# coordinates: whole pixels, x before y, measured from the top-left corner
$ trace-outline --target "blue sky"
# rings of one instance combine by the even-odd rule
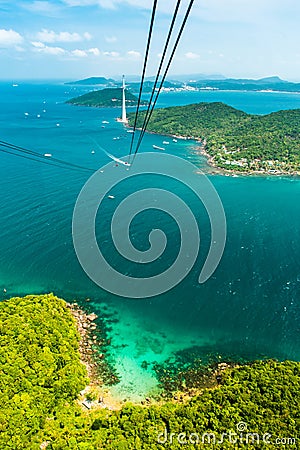
[[[140,74],[147,35],[152,0],[57,0],[53,1],[35,0],[0,1],[0,78],[9,80],[41,78],[77,79],[90,76],[107,76]],[[196,0],[169,74],[220,73],[229,77],[247,77],[256,78],[273,75],[294,81],[300,81],[300,4],[299,0],[210,0]],[[155,73],[176,0],[158,0],[159,8],[157,15],[148,71],[149,76]],[[185,8],[189,0],[182,0],[182,4]]]

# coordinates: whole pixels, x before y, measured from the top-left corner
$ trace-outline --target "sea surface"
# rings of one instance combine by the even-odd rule
[[[202,240],[200,253],[192,272],[176,287],[162,295],[148,299],[131,299],[114,296],[95,285],[82,270],[75,253],[72,240],[72,215],[77,196],[89,177],[88,173],[45,165],[26,159],[0,152],[0,298],[26,294],[52,292],[69,300],[89,301],[88,306],[105,319],[101,322],[110,340],[106,358],[119,375],[120,381],[110,391],[121,398],[139,400],[158,390],[153,365],[175,360],[182,351],[205,358],[211,354],[220,360],[232,357],[248,360],[266,357],[300,359],[300,179],[285,177],[234,177],[219,175],[208,175],[221,199],[226,213],[228,237],[224,255],[214,275],[205,283],[200,285],[197,280],[210,242],[210,225],[194,195],[172,181],[164,182],[163,187],[177,193],[188,203],[201,223]],[[102,149],[119,157],[128,154],[131,136],[121,123],[115,122],[120,110],[77,107],[65,104],[65,100],[88,91],[86,87],[74,87],[58,83],[41,83],[19,82],[18,87],[4,81],[0,85],[0,130],[1,140],[96,170],[109,161]],[[206,91],[161,93],[158,106],[180,105],[204,101],[221,101],[249,113],[264,114],[283,109],[300,108],[300,94],[283,93]],[[164,270],[174,261],[178,248],[178,233],[168,215],[153,211],[137,218],[132,229],[132,239],[140,250],[147,246],[149,232],[155,227],[164,229],[171,243],[170,247],[158,262],[157,271]],[[127,194],[154,182],[162,188],[162,180],[141,180],[137,178],[130,186],[114,189],[115,200],[104,202],[97,234],[98,241],[105,243],[107,256],[117,264],[118,260],[107,236],[108,231],[103,225],[109,221],[118,202]],[[203,170],[209,172],[206,161],[199,153],[195,142],[169,139],[168,152],[187,159]],[[153,151],[152,144],[161,146],[166,137],[146,134],[141,151]],[[125,272],[132,270],[122,260],[118,267]]]

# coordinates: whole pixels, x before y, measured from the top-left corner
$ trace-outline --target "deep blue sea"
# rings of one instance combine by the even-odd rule
[[[224,358],[229,355],[246,359],[273,357],[300,360],[300,179],[285,177],[233,177],[218,175],[208,175],[222,201],[227,218],[228,238],[223,258],[215,273],[206,283],[199,285],[197,279],[209,242],[209,224],[205,219],[201,226],[204,231],[203,246],[194,268],[184,281],[170,291],[157,297],[136,300],[117,297],[96,286],[87,276],[77,260],[72,241],[72,215],[77,196],[90,175],[85,173],[49,166],[0,152],[0,230],[0,297],[5,298],[20,294],[52,292],[68,299],[91,299],[89,306],[101,316],[104,310],[111,344],[107,358],[115,367],[122,381],[111,389],[113,393],[128,398],[140,398],[156,387],[157,382],[151,367],[154,362],[162,363],[182,350],[195,350],[204,357],[209,353]],[[88,91],[86,87],[74,87],[56,83],[21,83],[17,86],[2,82],[0,86],[0,139],[77,164],[97,169],[110,161],[100,147],[118,156],[127,155],[131,137],[122,124],[114,120],[121,113],[116,109],[101,109],[70,106],[64,103],[67,99]],[[159,106],[181,105],[203,101],[221,101],[246,112],[263,114],[282,109],[300,108],[300,94],[208,91],[196,92],[162,93],[159,100]],[[133,231],[135,242],[141,249],[154,225],[174,235],[174,225],[166,215],[153,212],[136,221]],[[199,155],[194,141],[170,141],[167,152],[187,159],[204,170],[208,169],[205,159]],[[164,189],[176,190],[195,211],[196,217],[202,219],[202,213],[194,196],[181,186],[177,187],[170,182]],[[145,135],[142,151],[153,151],[152,144],[161,146],[165,136]],[[139,188],[141,181],[138,177],[133,185],[122,190],[114,189],[115,200]],[[174,259],[177,247],[176,242],[159,262],[164,268]],[[101,217],[104,223],[110,218],[116,203],[106,201]],[[100,230],[99,239],[105,241],[106,230]],[[141,367],[143,361],[147,361],[148,369]],[[122,261],[125,273],[127,269]]]

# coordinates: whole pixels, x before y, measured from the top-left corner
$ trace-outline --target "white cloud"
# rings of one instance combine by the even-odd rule
[[[225,2],[221,0],[199,0],[193,4],[191,11],[191,17],[209,22],[234,23],[232,22],[245,23],[257,23],[257,21],[266,21],[266,18],[273,16],[277,18],[287,14],[288,11],[293,11],[295,18],[299,12],[299,8],[300,4],[299,0],[287,0],[283,3],[282,0],[254,0],[241,2],[241,0],[228,0]],[[153,5],[153,0],[62,0],[65,5],[72,7],[98,6],[105,9],[116,10],[120,6],[129,6],[146,10],[151,10]],[[175,4],[175,0],[165,0],[158,3],[158,11],[168,14],[173,14]],[[188,2],[186,1],[180,10],[181,17],[185,13]]]
[[[100,56],[100,50],[97,48],[91,48],[87,50],[87,52],[94,55],[95,56]]]
[[[54,55],[59,56],[65,55],[67,57],[74,57],[83,58],[87,57],[91,55],[96,56],[100,56],[101,52],[98,48],[81,49],[77,49],[70,51],[60,47],[49,46],[44,43],[40,41],[33,41],[31,43],[33,47],[33,51],[41,53]],[[118,54],[115,52],[107,52],[108,56],[115,57],[120,54]]]
[[[37,39],[41,42],[49,43],[62,42],[77,42],[85,40],[89,40],[91,39],[91,35],[87,32],[82,35],[79,34],[75,32],[74,33],[66,32],[67,31],[59,32],[57,33],[52,30],[43,29],[42,31],[37,33]]]
[[[53,14],[58,12],[60,8],[56,5],[47,1],[40,1],[36,0],[38,1],[34,1],[31,3],[21,3],[20,6],[25,9],[31,12],[44,15],[53,15]]]
[[[4,29],[0,29],[0,48],[6,48],[16,46],[22,43],[23,41],[23,37],[17,32],[11,29],[9,30]]]
[[[141,53],[137,51],[131,50],[132,51],[128,51],[127,54],[131,59],[140,59],[141,57]]]
[[[117,38],[114,36],[106,36],[105,39],[106,42],[109,43],[113,43],[117,42]]]
[[[88,41],[92,39],[92,35],[88,32],[85,32],[83,35],[84,39],[88,40]]]
[[[188,59],[196,59],[200,58],[200,55],[196,53],[192,52],[187,52],[186,54],[185,52],[185,57]]]
[[[120,0],[63,0],[65,4],[72,7],[76,6],[87,6],[98,5],[106,9],[115,9],[116,7],[116,3],[119,3]]]
[[[119,53],[114,51],[110,52],[107,51],[103,53],[104,55],[109,57],[112,58],[119,58],[120,56],[120,54]]]
[[[118,6],[122,5],[128,5],[142,9],[147,9],[147,10],[151,9],[153,4],[152,0],[142,0],[144,1],[138,0],[63,0],[65,4],[72,7],[77,6],[90,6],[95,5],[107,9],[115,10]],[[160,2],[159,7],[160,10],[166,12],[170,12],[174,10],[174,0],[164,0],[164,2]]]
[[[31,42],[34,48],[34,51],[50,55],[55,55],[57,56],[62,55],[66,53],[66,50],[60,47],[54,47],[46,46],[44,43],[35,41],[37,42]]]
[[[71,50],[71,54],[77,57],[87,57],[88,55],[86,51],[84,50],[76,49],[72,51]]]

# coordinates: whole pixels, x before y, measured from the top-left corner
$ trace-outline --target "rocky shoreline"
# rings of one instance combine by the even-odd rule
[[[95,321],[98,316],[93,313],[89,314],[79,307],[78,303],[67,303],[68,308],[72,314],[75,320],[76,324],[80,337],[79,348],[79,352],[81,357],[81,361],[86,367],[89,379],[95,384],[99,384],[98,368],[97,364],[95,360],[95,352],[92,346],[96,344],[98,339],[95,333],[97,328]]]

